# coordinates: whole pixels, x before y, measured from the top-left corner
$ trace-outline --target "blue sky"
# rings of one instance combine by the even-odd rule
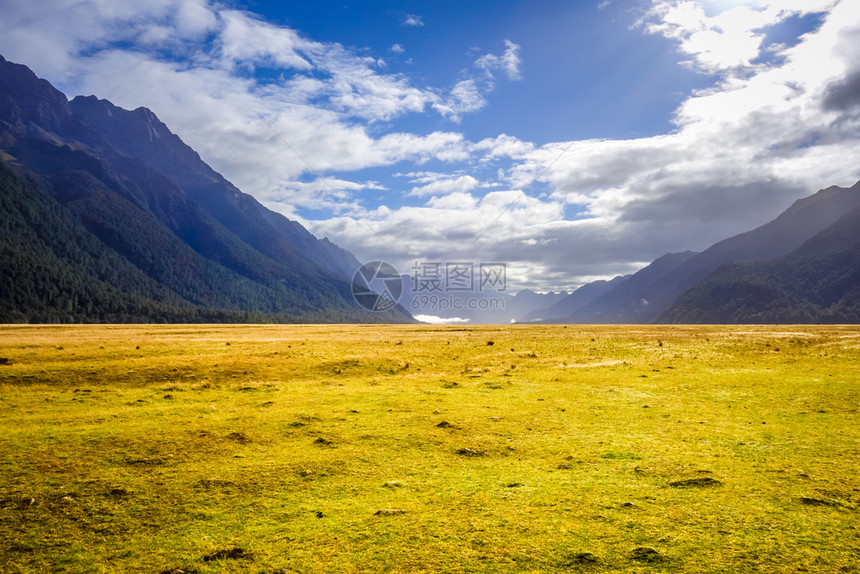
[[[383,259],[406,271],[417,261],[506,262],[509,289],[570,290],[586,281],[631,272],[666,252],[695,249],[768,221],[798,198],[830,185],[850,185],[860,179],[860,103],[860,4],[843,0],[628,0],[580,1],[270,2],[259,0],[155,0],[137,3],[107,0],[0,0],[0,55],[26,65],[70,96],[94,94],[127,108],[148,107],[219,172],[259,200],[354,252],[362,260]]]
[[[504,53],[507,41],[517,44],[518,78],[502,75],[494,80],[491,101],[478,113],[462,114],[457,129],[472,141],[497,136],[501,127],[506,134],[529,141],[563,141],[572,137],[634,137],[664,133],[678,104],[693,89],[706,87],[710,79],[678,66],[671,40],[630,30],[645,13],[645,5],[631,2],[606,3],[548,0],[540,3],[508,0],[463,2],[366,2],[353,5],[342,2],[288,3],[253,2],[248,5],[270,21],[290,26],[317,40],[339,43],[357,53],[383,59],[386,72],[408,76],[417,85],[444,87],[472,74],[475,61],[482,55]],[[450,119],[430,114],[414,114],[397,118],[390,126],[396,130],[424,130],[450,129]]]

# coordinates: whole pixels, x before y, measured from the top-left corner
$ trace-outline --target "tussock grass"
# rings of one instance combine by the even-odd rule
[[[853,327],[632,327],[516,326],[184,326],[0,327],[0,569],[4,572],[232,572],[860,572],[860,428],[860,329]]]

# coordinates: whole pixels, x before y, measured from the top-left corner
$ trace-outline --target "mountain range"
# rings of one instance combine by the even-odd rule
[[[524,319],[572,323],[860,323],[860,186],[859,182],[850,188],[830,187],[797,201],[772,221],[753,230],[721,241],[699,253],[689,251],[664,255],[634,274],[585,285],[550,308],[533,312]]]
[[[352,254],[325,239],[318,239],[298,223],[270,210],[217,173],[146,107],[128,111],[95,96],[78,96],[71,100],[26,67],[0,58],[0,322],[412,322],[413,317],[473,323],[546,322],[569,323],[860,323],[860,181],[851,188],[829,187],[796,202],[772,221],[756,229],[718,242],[700,253],[689,251],[665,254],[634,274],[589,283],[570,293],[511,292],[503,287],[467,294],[474,308],[453,308],[452,297],[430,297],[405,275],[401,304],[383,313],[366,311],[352,295],[353,274],[362,266]]]
[[[68,98],[26,67],[0,58],[0,322],[275,321],[327,322],[412,321],[402,306],[381,314],[364,311],[352,298],[351,276],[361,266],[352,254],[324,239],[320,241],[298,223],[268,209],[218,174],[148,109],[125,110],[95,96]]]

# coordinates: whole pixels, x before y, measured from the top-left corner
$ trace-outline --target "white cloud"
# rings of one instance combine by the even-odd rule
[[[477,59],[474,65],[492,77],[494,73],[501,72],[511,80],[517,80],[521,79],[520,60],[519,56],[520,46],[509,40],[505,40],[505,51],[502,56],[498,56],[491,54],[486,54]]]
[[[262,21],[247,13],[233,10],[223,10],[218,14],[224,25],[219,35],[220,55],[224,64],[231,65],[270,65],[288,69],[311,70],[314,66],[310,60],[311,54],[319,54],[325,47],[305,40],[296,32],[288,28],[272,25]]]
[[[482,72],[479,76],[473,76],[465,71],[466,78],[456,83],[447,96],[437,98],[432,104],[433,109],[452,120],[458,123],[464,114],[472,113],[482,109],[487,105],[486,96],[495,89],[495,74],[500,72],[512,81],[521,79],[519,52],[520,46],[506,39],[505,43],[506,49],[503,55],[486,54],[476,59],[473,66]],[[477,50],[473,48],[470,52]]]
[[[473,210],[477,204],[476,198],[469,193],[456,191],[440,197],[438,196],[432,198],[427,202],[426,207],[444,210]]]
[[[403,26],[414,27],[423,27],[424,23],[422,17],[418,15],[413,14],[409,14],[404,17],[403,22]]]
[[[488,103],[483,94],[487,91],[486,86],[481,86],[475,79],[471,78],[458,82],[451,91],[449,96],[444,99],[440,99],[433,104],[433,108],[441,114],[454,120],[459,121],[462,115],[480,110]]]
[[[395,43],[389,48],[392,53],[398,54],[402,54],[405,52],[405,48],[400,44]]]
[[[301,209],[316,210],[326,210],[337,215],[345,213],[359,213],[363,211],[360,205],[361,195],[368,192],[385,191],[384,187],[375,182],[357,182],[335,178],[318,178],[310,182],[291,181],[279,183],[277,187],[270,188],[258,194],[256,198],[269,207],[292,218],[302,218],[296,211]]]
[[[218,19],[215,13],[208,7],[208,3],[204,0],[197,0],[199,1],[182,2],[177,9],[176,20],[177,27],[183,37],[190,37],[201,36],[215,29],[218,23]]]
[[[451,176],[446,175],[423,185],[412,188],[409,194],[414,196],[445,195],[457,192],[467,192],[476,188],[479,184],[478,180],[469,175]]]
[[[524,158],[527,153],[534,150],[534,144],[527,142],[506,134],[502,134],[494,138],[487,138],[477,143],[474,147],[475,151],[486,152],[482,159],[486,161],[504,157],[518,159]]]
[[[681,52],[692,57],[697,65],[706,72],[718,72],[751,66],[753,61],[760,56],[765,33],[763,29],[781,22],[794,15],[801,15],[828,10],[837,3],[832,0],[807,0],[790,2],[759,0],[732,6],[713,15],[707,15],[706,2],[699,0],[654,0],[652,8],[642,22],[647,32],[661,35],[677,41]],[[709,8],[718,7],[721,3],[711,2]]]

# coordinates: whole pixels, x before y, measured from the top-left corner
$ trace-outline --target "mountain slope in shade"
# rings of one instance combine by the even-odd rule
[[[620,282],[609,291],[598,297],[590,303],[581,307],[572,314],[576,322],[599,323],[628,323],[639,322],[632,319],[650,314],[652,303],[649,297],[654,284],[678,269],[692,257],[696,255],[693,251],[665,254],[644,268]]]
[[[520,322],[550,321],[567,317],[579,309],[591,303],[601,296],[607,293],[632,276],[630,275],[616,277],[610,280],[600,280],[585,284],[549,307],[531,311],[520,318]]]
[[[576,323],[606,322],[623,323],[650,323],[656,321],[680,295],[708,276],[723,264],[742,261],[765,261],[786,255],[838,220],[843,215],[860,207],[860,182],[849,188],[831,187],[820,191],[809,197],[798,200],[774,220],[752,231],[737,235],[717,243],[700,253],[692,255],[675,268],[669,268],[660,276],[651,275],[642,281],[635,276],[606,295],[579,310],[564,320]],[[633,303],[638,299],[642,304],[637,306]]]
[[[723,266],[693,288],[684,293],[660,318],[661,322],[678,323],[860,323],[860,209],[857,209],[817,234],[790,254],[767,262],[732,263]]]
[[[348,278],[358,265],[350,254],[327,241],[319,241],[298,224],[272,212],[240,191],[207,165],[148,109],[128,111],[96,98],[76,98],[71,103],[45,80],[40,80],[26,67],[11,63],[0,57],[0,160],[5,164],[3,193],[7,195],[5,219],[14,219],[12,214],[53,213],[58,208],[63,216],[64,241],[70,241],[66,255],[79,258],[79,252],[99,252],[97,258],[119,260],[128,273],[136,274],[135,284],[150,286],[133,294],[139,311],[161,305],[176,306],[206,316],[227,318],[269,315],[278,320],[348,321],[402,321],[410,318],[401,310],[384,315],[366,313],[352,299]],[[6,320],[38,320],[34,310],[50,311],[50,292],[65,287],[48,288],[50,262],[67,261],[56,243],[38,232],[40,222],[16,217],[31,239],[8,254],[36,253],[48,270],[32,282],[38,300],[19,308],[5,300],[5,306],[18,310]],[[98,294],[117,288],[122,296],[129,285],[113,276],[99,276],[86,266],[72,283],[82,286],[89,279]],[[102,311],[95,302],[83,307],[74,304],[74,292],[65,294],[62,304],[74,309],[58,320],[102,320]],[[14,283],[21,265],[7,266],[4,281]],[[160,307],[158,320],[181,320]],[[151,320],[143,310],[132,320]]]
[[[118,254],[107,248],[81,225],[79,221],[32,181],[17,174],[0,161],[0,300],[0,322],[65,322],[71,320],[111,322],[129,322],[144,317],[156,321],[179,320],[194,322],[217,320],[242,320],[239,315],[217,317],[215,313],[206,314],[151,278]]]
[[[251,196],[243,193],[201,160],[198,154],[173,133],[146,107],[128,111],[93,96],[78,96],[70,102],[70,110],[97,132],[95,145],[107,144],[127,155],[138,158],[165,176],[214,218],[257,250],[276,259],[286,258],[293,259],[306,258],[325,269],[349,280],[360,265],[352,255],[326,240],[320,241],[297,223],[266,208]],[[83,132],[80,139],[85,142],[91,134]]]

